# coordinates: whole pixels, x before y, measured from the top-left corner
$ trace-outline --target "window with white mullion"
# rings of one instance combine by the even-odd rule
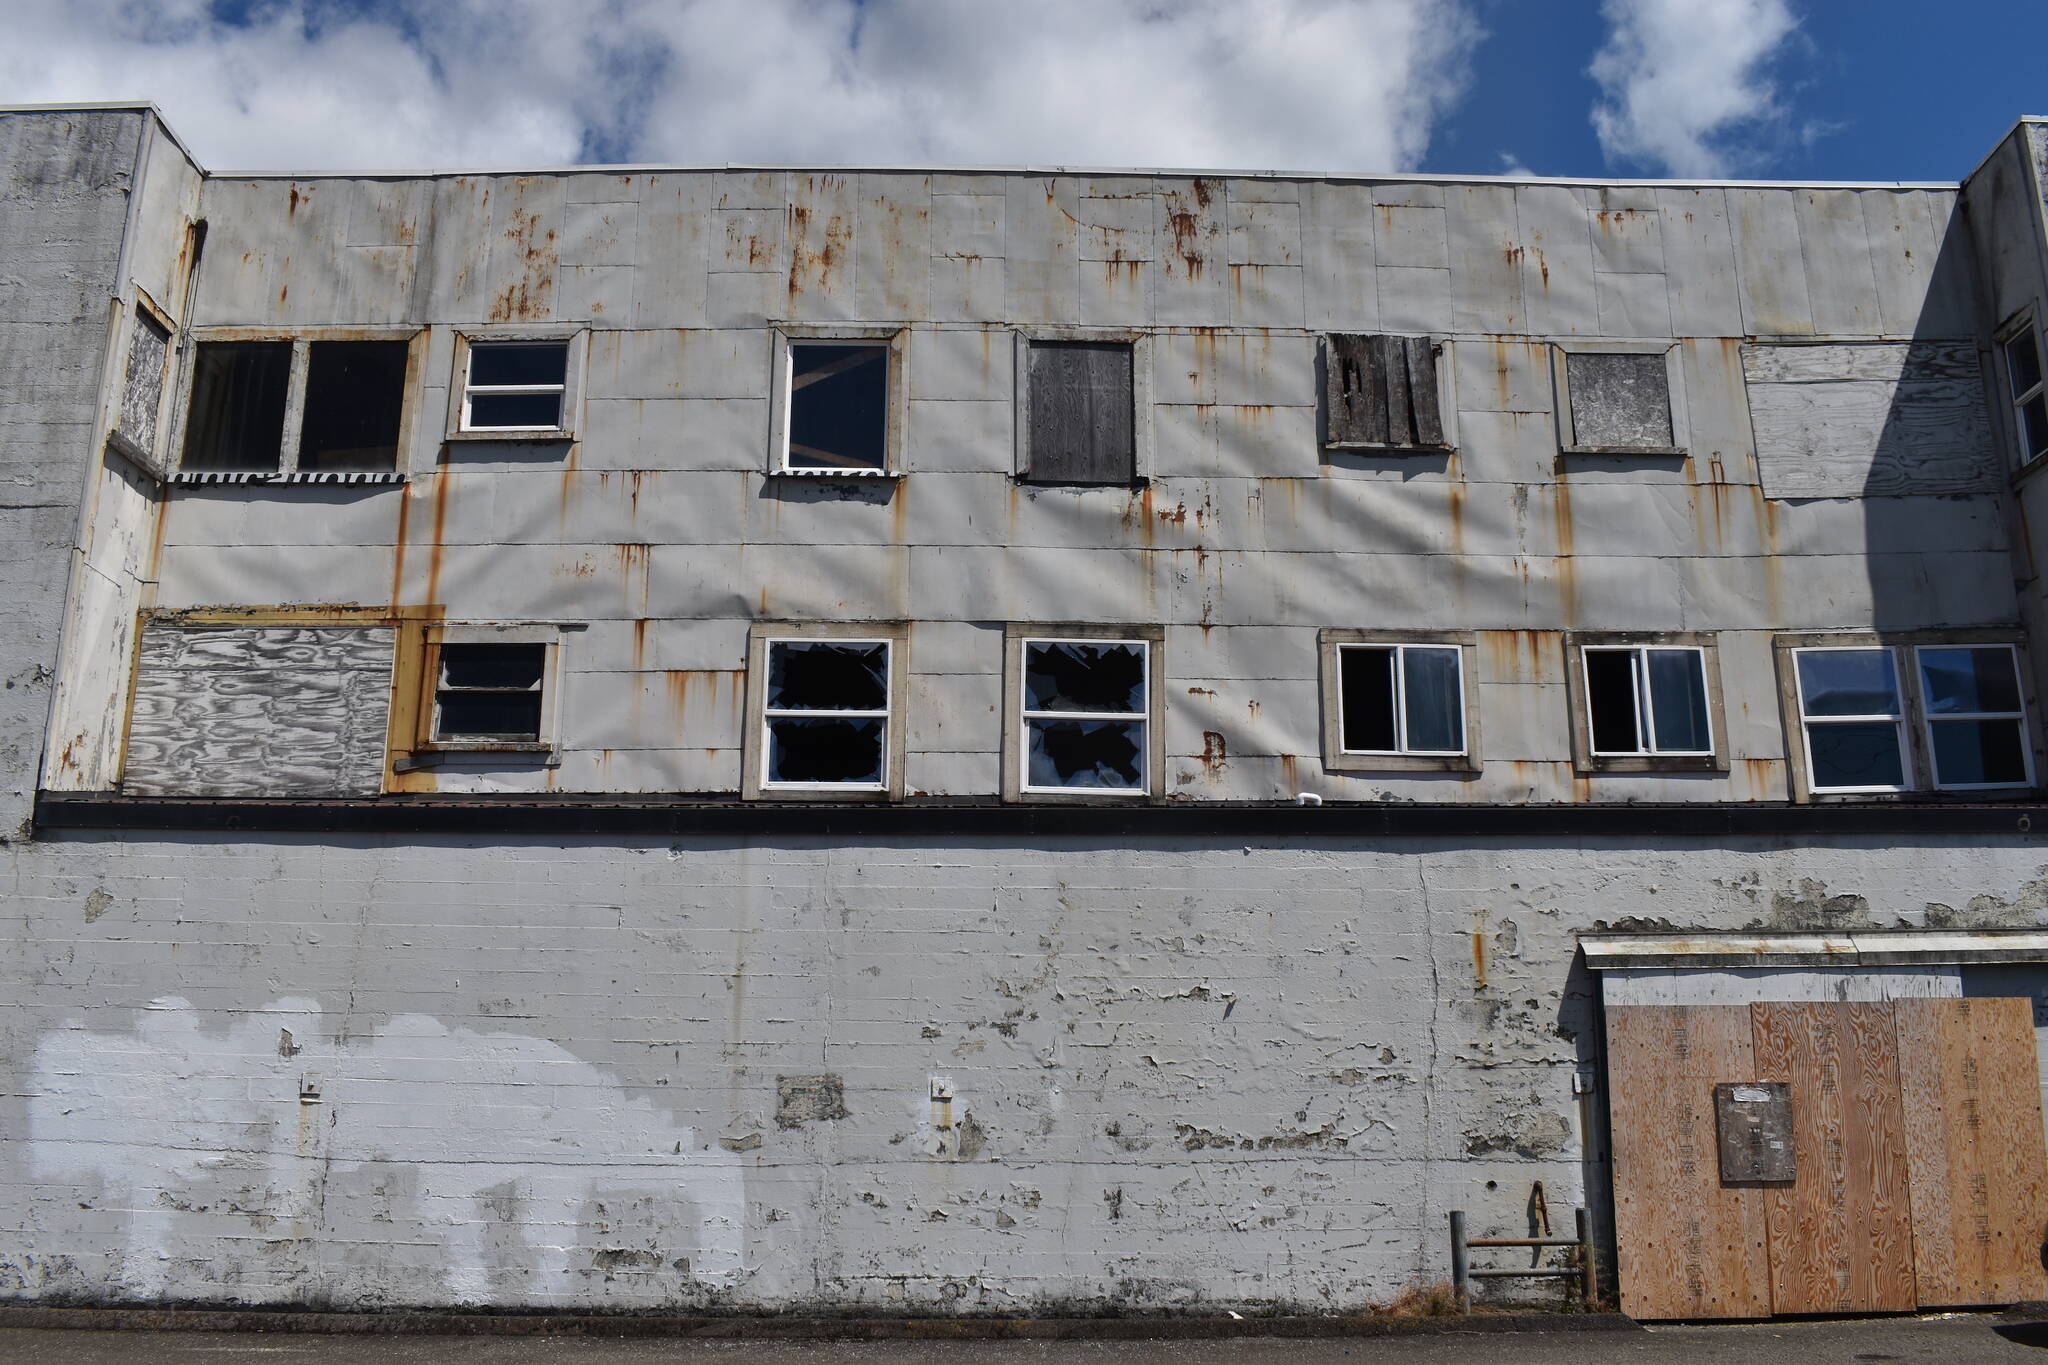
[[[1463,690],[1458,646],[1380,645],[1339,645],[1339,680],[1342,753],[1454,757],[1465,753]]]
[[[567,343],[556,341],[469,343],[460,423],[464,431],[549,431],[563,429],[567,374]]]
[[[2020,463],[2024,465],[2048,455],[2048,366],[2044,366],[2040,345],[2031,319],[2011,335],[2002,344],[2009,394],[2013,405],[2015,434],[2019,447]]]
[[[1041,792],[1084,790],[1135,795],[1147,794],[1150,648],[1147,640],[1027,638],[1022,641],[1023,663],[1020,740],[1024,791]]]
[[[1899,677],[1897,651],[1889,647],[1803,647],[1792,652],[1809,788],[1816,793],[1891,792],[1910,790],[1914,784],[1911,756],[1906,741],[1905,700]]]
[[[767,669],[762,710],[763,787],[884,791],[889,785],[889,728],[893,694],[889,639],[775,638],[766,641]]]
[[[1591,752],[1598,756],[1708,755],[1713,753],[1711,710],[1708,699],[1704,651],[1694,647],[1587,647],[1583,651],[1588,731]]]
[[[1933,785],[1941,790],[1986,790],[2033,786],[2032,747],[2027,737],[2016,650],[2011,645],[1929,645],[1914,649],[1922,714]]]

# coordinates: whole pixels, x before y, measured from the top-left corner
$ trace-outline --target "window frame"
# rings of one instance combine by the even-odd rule
[[[570,444],[578,439],[587,365],[588,329],[580,326],[508,328],[471,328],[455,330],[448,387],[448,415],[443,440],[452,443],[505,443]],[[504,344],[564,344],[565,348],[560,427],[474,428],[467,425],[470,356],[473,348]],[[553,392],[553,385],[541,386],[485,386],[494,392]]]
[[[1372,332],[1325,331],[1317,337],[1318,439],[1322,451],[1337,454],[1396,455],[1438,455],[1455,453],[1459,447],[1456,372],[1456,338],[1440,333],[1382,331]],[[1435,377],[1443,439],[1440,444],[1375,443],[1332,440],[1330,432],[1332,413],[1330,371],[1334,356],[1334,338],[1349,335],[1362,336],[1417,337],[1431,344],[1434,351]]]
[[[1146,486],[1153,476],[1153,340],[1150,332],[1132,329],[1073,326],[1032,326],[1013,328],[1014,353],[1012,411],[1014,480],[1037,489],[1102,490],[1128,489]],[[1130,483],[1073,483],[1035,480],[1031,473],[1030,446],[1030,354],[1033,342],[1071,342],[1095,344],[1123,344],[1131,347],[1133,423],[1133,469]]]
[[[1003,798],[1008,802],[1062,804],[1126,804],[1160,801],[1164,791],[1165,686],[1161,664],[1164,657],[1165,630],[1162,626],[1067,622],[1006,624],[1004,642]],[[1038,787],[1027,784],[1028,760],[1025,750],[1029,732],[1024,711],[1024,667],[1028,643],[1137,643],[1145,646],[1145,750],[1141,757],[1145,786],[1141,789]],[[1095,719],[1128,720],[1138,718],[1132,713],[1084,713]],[[1077,714],[1033,712],[1033,716]]]
[[[1793,801],[1801,803],[1982,799],[1985,792],[2023,798],[2039,791],[2044,765],[2034,681],[2026,634],[2017,627],[1929,631],[1879,632],[1866,631],[1781,633],[1773,636],[1781,713],[1785,729]],[[1796,655],[1807,651],[1889,649],[1900,686],[1902,765],[1908,784],[1901,787],[1815,788]],[[2020,729],[2028,779],[2026,785],[1937,784],[1931,732],[1920,673],[1920,649],[2002,646],[2010,649],[2016,667],[2021,706]]]
[[[138,284],[128,313],[124,339],[112,382],[114,386],[107,423],[106,445],[159,481],[167,480],[175,472],[166,456],[166,437],[176,431],[178,460],[181,464],[184,423],[171,406],[187,395],[180,381],[186,336],[175,320]],[[138,333],[144,325],[152,325],[166,334],[166,350],[158,380],[153,445],[147,449],[122,427],[131,375],[132,358]]]
[[[767,473],[780,478],[888,480],[903,477],[902,459],[908,428],[908,395],[907,362],[909,329],[899,325],[854,325],[812,326],[780,322],[772,328],[770,435]],[[805,344],[869,345],[886,350],[885,407],[882,468],[864,469],[791,465],[788,447],[794,391],[793,351]]]
[[[2024,405],[2036,398],[2048,399],[2048,348],[2032,311],[2028,309],[2010,319],[1993,334],[1998,390],[2004,400],[2001,409],[2009,429],[2010,448],[2015,454],[2014,473],[2030,472],[2048,466],[2048,452],[2037,454],[2027,451]],[[2042,375],[2042,379],[2024,393],[2014,393],[2014,379],[2008,349],[2023,337],[2031,339]]]
[[[1567,694],[1571,712],[1573,764],[1577,772],[1588,774],[1669,773],[1726,773],[1729,769],[1725,699],[1720,672],[1717,635],[1706,632],[1567,632],[1565,636]],[[1650,650],[1691,650],[1700,655],[1711,747],[1705,751],[1639,751],[1632,753],[1597,752],[1593,746],[1590,688],[1586,674],[1587,651]],[[1637,695],[1639,731],[1646,714],[1641,691]]]
[[[1324,628],[1318,638],[1322,708],[1323,767],[1327,772],[1350,773],[1437,771],[1478,775],[1482,762],[1476,633],[1455,631],[1389,631]],[[1342,697],[1342,654],[1349,648],[1456,648],[1459,658],[1459,677],[1465,748],[1456,754],[1427,751],[1354,751],[1343,748]]]
[[[536,756],[546,759],[549,767],[560,763],[558,726],[562,673],[561,626],[533,623],[427,623],[421,636],[420,693],[415,709],[415,734],[408,750],[414,754]],[[443,646],[448,645],[541,645],[545,647],[541,684],[541,710],[537,741],[523,741],[445,738],[436,735]]]
[[[421,381],[430,337],[429,328],[403,325],[332,327],[205,327],[173,332],[177,400],[171,427],[159,434],[168,482],[181,484],[406,483],[415,464],[422,389]],[[408,347],[401,399],[397,446],[391,470],[301,470],[298,463],[313,344],[324,342],[406,342]],[[274,470],[188,470],[183,466],[199,347],[207,343],[290,343],[291,354],[278,467]]]
[[[907,694],[909,625],[901,621],[763,621],[751,623],[748,631],[742,794],[746,800],[857,802],[891,802],[903,798],[907,731],[904,702]],[[799,783],[769,782],[766,777],[768,711],[765,702],[770,647],[774,642],[869,641],[889,644],[882,783],[874,784]],[[824,715],[853,713],[811,712]]]
[[[1561,455],[1690,457],[1690,433],[1684,396],[1682,345],[1673,341],[1598,341],[1572,339],[1551,342],[1554,401],[1558,424],[1557,437]],[[1673,442],[1670,446],[1615,446],[1585,445],[1577,442],[1568,370],[1571,355],[1662,355],[1665,362],[1667,395]]]

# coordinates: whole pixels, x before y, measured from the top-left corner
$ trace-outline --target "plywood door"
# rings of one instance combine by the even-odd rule
[[[1772,1312],[1762,1190],[1724,1187],[1720,1182],[1713,1091],[1715,1083],[1754,1077],[1753,1026],[1748,1006],[1611,1006],[1606,1013],[1618,1266],[1623,1311],[1637,1318],[1759,1318]]]
[[[2048,1279],[2041,1262],[2044,1228],[2048,1228],[2042,1104],[2031,1001],[2022,998],[1899,1000],[1895,1008],[1904,1131],[1913,1215],[1917,1298],[1923,1307],[2007,1303],[2048,1296]]]
[[[1752,1005],[1756,1080],[1790,1082],[1798,1175],[1793,1184],[1766,1188],[1763,1195],[1768,1236],[1771,1308],[1776,1314],[1899,1311],[1915,1307],[1912,1213],[1908,1192],[1894,1016],[1891,1003],[1763,1003]]]

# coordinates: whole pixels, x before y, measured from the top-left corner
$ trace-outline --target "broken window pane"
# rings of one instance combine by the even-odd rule
[[[1398,749],[1397,706],[1394,678],[1395,650],[1390,648],[1346,648],[1340,650],[1340,698],[1343,749],[1361,752],[1392,752]]]
[[[169,333],[151,315],[138,309],[128,359],[117,429],[142,456],[153,457],[156,452],[160,410],[169,346]]]
[[[1143,789],[1142,757],[1145,751],[1145,723],[1141,721],[1087,721],[1027,719],[1027,784],[1035,788]]]
[[[1635,650],[1588,649],[1584,654],[1584,661],[1592,747],[1594,753],[1631,754],[1642,752],[1636,687]]]
[[[1463,706],[1459,651],[1455,648],[1403,646],[1403,690],[1406,747],[1413,751],[1438,752],[1462,752],[1463,748]]]
[[[531,343],[472,343],[469,348],[469,365],[463,426],[465,430],[553,430],[562,428],[568,346],[563,342]]]
[[[1570,353],[1565,356],[1574,446],[1604,449],[1668,449],[1674,446],[1667,364],[1661,353]]]
[[[1654,750],[1663,753],[1707,753],[1712,749],[1703,654],[1696,649],[1648,649],[1644,653],[1651,713],[1654,719]]]
[[[1025,707],[1026,711],[1145,713],[1145,644],[1135,642],[1028,641],[1025,652]]]
[[[886,469],[888,348],[884,345],[791,343],[790,356],[787,469],[879,471]]]
[[[768,784],[881,786],[885,783],[891,646],[888,641],[820,639],[768,641],[763,696],[765,735],[763,781]]]
[[[303,470],[390,470],[396,466],[409,344],[394,342],[311,342],[298,465]]]
[[[770,709],[853,711],[886,710],[887,703],[888,643],[820,641],[778,641],[771,643],[765,705]]]
[[[769,719],[765,780],[772,783],[879,785],[883,780],[884,721],[872,718],[797,717],[783,716]]]
[[[535,743],[541,740],[542,694],[547,646],[536,643],[450,643],[440,646],[440,672],[435,698],[434,739],[502,743]]]
[[[277,470],[281,459],[284,420],[291,367],[291,342],[207,342],[198,344],[194,362],[191,399],[182,464],[189,470]]]
[[[2006,646],[1924,648],[1917,650],[1927,707],[1931,715],[2018,713],[2022,707],[2013,651]]]

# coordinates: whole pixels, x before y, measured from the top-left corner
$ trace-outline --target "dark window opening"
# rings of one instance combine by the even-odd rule
[[[468,350],[469,364],[464,399],[464,430],[557,430],[563,427],[568,350],[567,342],[508,343],[471,342]]]
[[[546,663],[546,645],[533,643],[442,644],[436,693],[434,736],[436,740],[494,743],[538,743],[542,737],[542,688]]]
[[[879,788],[886,783],[890,687],[890,642],[867,640],[784,640],[768,642],[763,702],[765,737],[762,780],[767,784]]]
[[[2003,645],[1924,647],[1917,650],[1936,784],[1942,787],[2025,786],[2030,776],[2022,699],[2015,651]]]
[[[282,438],[290,377],[292,344],[286,341],[265,342],[202,342],[196,349],[183,466],[195,470],[254,471],[279,469],[282,456]]]
[[[383,342],[315,342],[311,344],[298,464],[305,470],[388,470],[396,467],[409,345],[404,341]]]
[[[1596,753],[1638,754],[1642,748],[1638,721],[1633,650],[1589,650],[1584,655],[1592,745]]]
[[[1675,446],[1666,356],[1656,353],[1572,353],[1565,360],[1574,446],[1597,449],[1669,449]]]
[[[1024,741],[1024,785],[1029,788],[1082,789],[1141,792],[1147,787],[1148,645],[1138,641],[1073,641],[1039,640],[1023,642],[1022,717]]]
[[[1137,480],[1132,345],[1121,343],[1031,342],[1028,353],[1027,396],[1028,441],[1026,479],[1040,483],[1131,485]]]
[[[889,349],[882,345],[792,343],[790,349],[787,469],[872,472],[886,469],[888,365]]]
[[[1709,755],[1713,750],[1704,654],[1699,648],[1589,648],[1582,651],[1591,749],[1595,755]]]
[[[2048,383],[2044,383],[2044,368],[2037,339],[2031,324],[2007,341],[2004,348],[2008,381],[2015,412],[2016,433],[2021,445],[2020,456],[2023,464],[2048,455]]]
[[[1346,648],[1340,651],[1340,673],[1342,746],[1345,750],[1368,752],[1394,752],[1400,748],[1398,732],[1398,706],[1395,682],[1395,650],[1391,648]]]

